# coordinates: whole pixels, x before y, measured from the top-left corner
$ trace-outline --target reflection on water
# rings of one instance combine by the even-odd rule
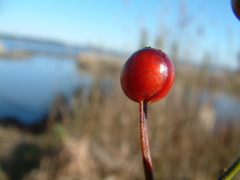
[[[79,75],[79,71],[75,61],[67,59],[58,59],[36,56],[25,60],[4,59],[0,59],[0,119],[8,117],[16,119],[21,123],[28,125],[31,125],[41,120],[47,113],[55,97],[59,94],[68,100],[70,99],[76,89],[83,85],[84,81]]]

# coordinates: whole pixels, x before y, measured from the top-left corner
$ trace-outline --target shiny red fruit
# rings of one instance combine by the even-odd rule
[[[139,103],[143,101],[148,103],[148,104],[159,100],[165,96],[168,92],[173,84],[174,78],[175,73],[173,63],[166,54],[159,50],[150,47],[146,47],[137,51],[133,54],[131,56],[124,65],[121,72],[121,77],[120,79],[122,88],[127,97],[134,101]]]
[[[239,21],[240,19],[240,0],[231,0],[231,3],[232,9],[234,13],[238,19]]]

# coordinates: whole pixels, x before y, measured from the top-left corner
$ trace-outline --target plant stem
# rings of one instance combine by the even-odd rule
[[[140,104],[140,131],[141,145],[142,153],[143,163],[145,174],[145,179],[148,180],[154,180],[153,170],[152,165],[151,157],[149,143],[148,135],[147,124],[147,102],[141,101]]]
[[[217,179],[220,180],[231,180],[236,173],[240,170],[240,155],[237,160],[227,169],[228,170],[221,174],[221,176]]]

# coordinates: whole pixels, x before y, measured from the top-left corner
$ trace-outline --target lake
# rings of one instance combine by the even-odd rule
[[[76,90],[77,89],[86,85],[89,81],[86,77],[80,76],[78,67],[75,60],[69,59],[63,59],[51,58],[43,56],[33,56],[23,60],[15,59],[0,59],[0,119],[5,118],[9,118],[17,119],[22,124],[27,125],[31,125],[41,120],[48,112],[53,102],[57,95],[63,96],[66,100],[70,100]]]
[[[42,120],[42,118],[46,117],[52,104],[57,96],[61,95],[66,101],[70,101],[77,89],[89,87],[91,84],[92,80],[90,76],[83,76],[80,72],[76,59],[79,54],[84,51],[89,51],[89,49],[79,48],[81,47],[67,45],[63,43],[42,41],[31,39],[5,37],[0,35],[0,44],[3,50],[11,53],[20,50],[35,52],[31,55],[20,59],[14,58],[0,57],[0,119],[7,118],[15,119],[20,123],[26,125],[32,125]],[[240,99],[227,94],[215,94],[212,102],[213,108],[216,113],[217,119],[222,121],[227,120],[240,120]],[[203,91],[201,99],[202,103],[206,102],[211,95],[211,92]],[[108,91],[112,80],[105,79],[103,85]]]

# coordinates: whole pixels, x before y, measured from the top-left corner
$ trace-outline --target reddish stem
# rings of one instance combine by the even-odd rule
[[[140,104],[140,136],[141,140],[142,154],[144,168],[145,174],[145,179],[148,180],[154,180],[153,170],[152,165],[151,157],[149,143],[148,135],[147,124],[147,107],[148,103],[143,101],[141,101]]]

